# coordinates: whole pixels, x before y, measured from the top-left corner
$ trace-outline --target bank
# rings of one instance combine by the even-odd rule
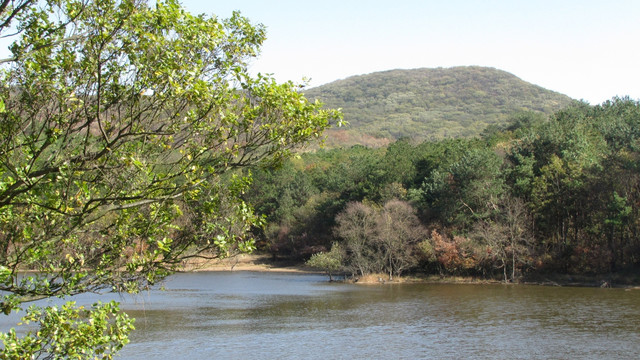
[[[200,258],[192,259],[184,264],[180,271],[185,272],[214,271],[243,271],[266,272],[307,273],[324,273],[302,263],[285,259],[275,259],[269,254],[241,254],[232,257],[220,259],[208,259]],[[640,289],[640,274],[632,272],[621,272],[606,274],[584,274],[536,273],[526,275],[510,285],[518,284],[529,285],[580,287],[590,287],[613,288]],[[500,279],[496,279],[478,277],[416,273],[411,273],[393,280],[388,280],[388,276],[384,274],[374,274],[347,281],[359,284],[368,284],[430,283],[471,284],[506,284]]]

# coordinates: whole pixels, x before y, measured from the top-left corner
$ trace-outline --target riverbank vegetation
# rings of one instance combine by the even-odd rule
[[[279,170],[256,168],[251,170],[256,181],[244,199],[254,204],[258,213],[265,214],[268,226],[254,231],[261,240],[259,247],[277,257],[293,258],[303,262],[314,254],[335,254],[331,259],[340,259],[341,270],[358,277],[379,272],[391,277],[410,272],[433,274],[475,276],[513,281],[522,277],[545,274],[610,274],[637,271],[640,261],[640,105],[629,98],[616,98],[597,106],[579,103],[559,111],[546,118],[534,113],[521,113],[513,116],[507,125],[489,127],[479,137],[420,142],[402,139],[380,149],[357,146],[306,153],[285,163]]]

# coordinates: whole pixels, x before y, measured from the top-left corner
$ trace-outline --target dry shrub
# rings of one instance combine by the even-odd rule
[[[388,274],[376,273],[372,273],[370,274],[363,275],[357,278],[356,282],[360,284],[375,284],[387,282]]]
[[[474,254],[473,248],[470,240],[464,237],[458,236],[454,236],[452,240],[440,233],[436,230],[432,230],[430,242],[431,241],[437,261],[444,271],[450,273],[460,273],[467,272],[476,267],[478,262]]]

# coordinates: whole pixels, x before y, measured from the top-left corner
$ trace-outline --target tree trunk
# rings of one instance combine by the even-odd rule
[[[512,274],[511,281],[514,282],[515,278],[515,272],[516,256],[515,251],[513,251],[512,256]]]
[[[503,273],[505,285],[508,281],[507,274],[507,271],[506,262],[503,262]]]

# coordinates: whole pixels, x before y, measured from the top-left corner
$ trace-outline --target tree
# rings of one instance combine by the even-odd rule
[[[232,250],[249,251],[254,243],[244,235],[246,229],[260,220],[240,197],[251,179],[236,176],[234,170],[257,164],[277,164],[290,155],[293,150],[320,136],[331,120],[339,119],[339,112],[321,109],[321,104],[308,102],[295,83],[278,84],[268,76],[249,76],[246,62],[258,54],[266,32],[235,12],[230,19],[188,14],[175,0],[158,1],[154,8],[139,0],[51,0],[43,1],[0,1],[0,31],[4,37],[16,32],[9,59],[2,61],[0,101],[0,272],[1,308],[5,313],[23,308],[23,304],[38,299],[104,290],[137,291],[162,279],[191,256],[224,256]],[[25,318],[57,331],[30,332],[21,340],[9,333],[2,335],[4,358],[43,357],[109,357],[125,343],[133,322],[120,314],[117,322],[103,321],[92,334],[106,337],[106,344],[77,340],[72,347],[57,346],[78,339],[90,318],[111,319],[118,313],[116,304],[107,304],[79,310],[68,304],[58,310],[82,315],[65,325],[47,309],[31,308]],[[189,224],[207,225],[191,233]],[[20,277],[20,270],[36,270]]]
[[[352,268],[353,274],[358,273],[362,275],[384,271],[388,274],[391,281],[394,276],[400,276],[404,270],[416,264],[418,260],[415,249],[418,243],[426,237],[426,232],[416,215],[414,209],[409,203],[398,200],[390,200],[380,209],[361,203],[351,203],[347,205],[346,209],[337,216],[335,232],[337,236],[343,239],[346,256],[346,261]]]
[[[325,271],[329,278],[329,281],[333,281],[333,274],[343,268],[343,250],[338,243],[333,243],[330,252],[321,252],[313,254],[310,258],[306,263],[308,266],[319,269]]]
[[[500,211],[493,219],[489,219],[479,222],[476,226],[473,232],[474,236],[479,238],[478,243],[486,246],[486,252],[483,254],[484,260],[490,262],[494,268],[502,269],[505,283],[511,279],[512,283],[515,279],[517,269],[528,263],[532,247],[532,234],[529,227],[530,221],[530,216],[525,205],[520,199],[508,197],[500,203]],[[509,280],[508,272],[510,266],[511,271]]]
[[[467,238],[460,236],[454,236],[452,240],[443,233],[441,234],[436,230],[432,230],[429,242],[428,250],[432,251],[441,273],[446,272],[453,274],[465,273],[477,267],[478,263],[477,258],[477,252],[472,242]]]
[[[532,229],[540,240],[540,249],[545,257],[553,258],[554,265],[559,265],[562,271],[568,271],[576,265],[574,260],[576,254],[597,246],[598,237],[593,238],[589,235],[602,220],[594,217],[604,198],[603,188],[611,189],[608,185],[604,187],[597,184],[609,177],[602,172],[603,166],[607,163],[604,159],[610,151],[603,135],[598,129],[599,117],[589,105],[579,103],[558,112],[547,121],[536,125],[529,129],[521,131],[520,137],[509,151],[508,158],[513,165],[507,179],[513,186],[515,195],[527,201],[532,213]]]
[[[384,205],[379,214],[376,224],[376,230],[375,237],[384,255],[384,264],[391,281],[394,275],[401,276],[402,272],[408,268],[417,264],[418,259],[415,255],[415,246],[426,237],[426,231],[415,214],[415,210],[409,203],[398,200],[390,200]]]
[[[372,244],[374,236],[377,213],[375,209],[368,205],[360,202],[353,202],[348,204],[344,210],[336,216],[336,226],[334,230],[337,237],[342,238],[349,265],[352,269],[353,274],[357,274],[364,275],[377,272],[382,269],[381,262],[382,257],[378,249]]]
[[[501,170],[502,160],[491,148],[469,148],[459,160],[453,163],[446,169],[435,169],[425,180],[420,190],[416,191],[414,195],[427,211],[434,212],[446,224],[453,224],[469,228],[478,220],[486,218],[497,210],[497,204],[504,193],[504,183]]]

